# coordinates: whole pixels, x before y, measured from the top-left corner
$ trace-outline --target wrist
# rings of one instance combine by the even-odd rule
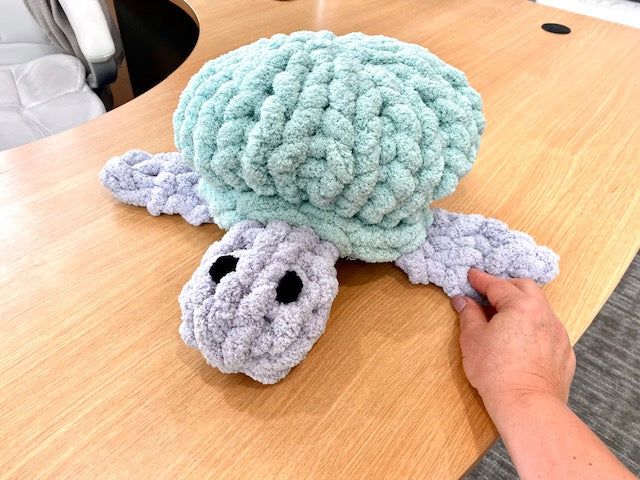
[[[483,402],[488,413],[500,432],[504,426],[522,419],[530,410],[538,405],[543,405],[556,404],[566,406],[565,402],[552,392],[542,390],[526,389],[521,389],[489,395],[481,395]]]

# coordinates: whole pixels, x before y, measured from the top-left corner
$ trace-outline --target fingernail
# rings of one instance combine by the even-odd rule
[[[464,309],[466,306],[466,302],[467,304],[465,297],[461,295],[452,298],[452,305],[454,309],[455,309],[457,313],[461,313]]]

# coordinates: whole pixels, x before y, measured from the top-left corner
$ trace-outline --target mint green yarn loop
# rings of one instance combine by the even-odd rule
[[[281,34],[249,44],[206,63],[186,86],[174,116],[175,143],[185,158],[202,177],[200,191],[223,229],[243,220],[271,221],[276,219],[313,228],[321,237],[336,244],[341,255],[368,261],[391,261],[418,245],[431,221],[430,202],[452,192],[474,163],[484,125],[481,97],[470,87],[463,73],[448,65],[422,47],[381,36],[368,36],[358,32],[339,37],[330,32],[297,32],[290,35]]]
[[[333,243],[337,247],[340,257],[364,260],[368,262],[390,262],[407,252],[413,251],[423,243],[426,237],[426,227],[432,223],[432,215],[430,211],[414,219],[415,223],[403,222],[390,229],[373,225],[365,225],[353,218],[338,217],[330,212],[318,209],[309,203],[301,204],[297,210],[292,210],[286,201],[276,196],[257,196],[249,191],[240,192],[232,189],[212,189],[208,184],[201,182],[199,188],[200,195],[209,201],[211,212],[218,226],[227,230],[236,223],[249,218],[264,223],[276,220],[283,220],[291,225],[304,227],[314,225],[314,231],[322,238]]]

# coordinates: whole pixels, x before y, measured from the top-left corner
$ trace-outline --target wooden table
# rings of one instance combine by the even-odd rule
[[[480,400],[468,384],[461,368],[456,317],[443,293],[435,287],[411,286],[402,272],[389,264],[338,263],[340,290],[325,333],[305,361],[277,386],[262,386],[241,375],[227,376],[207,366],[199,353],[186,347],[178,337],[179,311],[177,295],[208,245],[223,234],[214,226],[194,228],[176,217],[151,218],[144,210],[117,204],[98,182],[97,173],[107,158],[133,148],[172,150],[171,113],[188,78],[208,59],[265,35],[304,29],[330,29],[340,34],[356,30],[393,36],[423,45],[463,71],[484,97],[488,125],[476,166],[453,195],[439,204],[453,210],[497,216],[560,253],[562,274],[545,291],[575,342],[606,300],[640,246],[640,31],[548,8],[522,0],[386,0],[354,1],[189,0],[202,29],[198,45],[188,60],[160,86],[93,122],[0,155],[0,476],[8,478],[54,477],[243,478],[450,478],[462,475],[497,437]],[[545,33],[539,25],[551,21],[565,23],[574,30],[567,37]]]

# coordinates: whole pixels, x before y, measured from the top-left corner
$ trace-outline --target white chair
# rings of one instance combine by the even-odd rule
[[[104,113],[105,107],[92,88],[99,90],[115,80],[117,68],[115,44],[98,0],[58,0],[68,19],[88,69],[79,58],[65,53],[49,39],[48,35],[30,13],[23,0],[0,0],[0,151],[30,142],[81,124]]]

